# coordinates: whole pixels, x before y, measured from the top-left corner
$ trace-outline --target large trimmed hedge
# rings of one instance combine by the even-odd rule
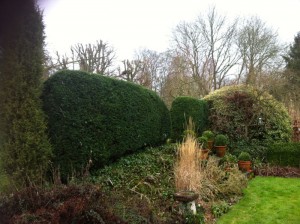
[[[300,143],[293,143],[289,142],[291,143],[276,143],[270,146],[269,147],[267,151],[266,156],[267,162],[268,162],[275,165],[286,166],[300,167]]]
[[[263,91],[261,91],[249,86],[241,85],[239,86],[235,86],[225,87],[210,94],[203,98],[208,102],[210,117],[209,115],[210,128],[216,132],[226,133],[229,137],[231,141],[236,142],[243,140],[249,141],[255,139],[261,141],[275,141],[288,142],[291,137],[291,120],[287,111],[283,104],[274,99],[271,95]]]
[[[161,99],[153,92],[135,84],[106,77],[99,75],[95,75],[79,71],[62,71],[57,73],[45,82],[44,90],[42,96],[44,109],[48,117],[50,139],[53,145],[55,158],[54,165],[59,168],[64,177],[75,171],[78,173],[82,171],[91,158],[94,168],[98,168],[112,160],[117,158],[130,151],[134,151],[148,145],[157,145],[163,142],[169,136],[170,128],[170,124],[169,111]]]
[[[172,126],[171,133],[171,138],[174,140],[181,140],[183,136],[183,133],[190,116],[195,124],[195,130],[197,135],[200,135],[206,128],[208,120],[208,115],[207,104],[204,100],[200,100],[195,98],[185,96],[181,96],[176,98],[172,103],[170,113]]]

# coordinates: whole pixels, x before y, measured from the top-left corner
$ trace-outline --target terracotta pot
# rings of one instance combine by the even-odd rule
[[[207,160],[209,155],[209,149],[201,149],[200,159],[203,160]]]
[[[246,172],[250,172],[251,170],[251,161],[238,161],[238,163],[239,169]]]
[[[213,149],[213,141],[209,140],[208,142],[207,140],[208,149],[211,150]]]
[[[226,152],[226,146],[215,146],[217,156],[220,157],[224,157]]]

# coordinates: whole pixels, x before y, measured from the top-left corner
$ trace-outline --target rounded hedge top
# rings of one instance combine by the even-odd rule
[[[170,121],[168,109],[160,98],[153,92],[135,84],[106,77],[87,73],[79,71],[60,71],[46,81],[42,97],[45,111],[48,116],[50,138],[54,147],[55,161],[55,165],[60,167],[64,174],[69,174],[74,171],[81,172],[86,166],[91,159],[94,168],[100,167],[111,159],[115,159],[130,151],[134,151],[148,145],[157,145],[163,142],[169,136],[170,130]]]
[[[198,137],[205,129],[207,124],[208,117],[207,105],[205,101],[190,97],[182,96],[176,98],[172,103],[171,109],[170,111],[172,127],[171,138],[174,140],[182,140],[183,134],[190,117],[191,117],[193,122],[195,126],[195,132]]]
[[[238,160],[241,161],[250,161],[251,159],[251,157],[249,153],[247,152],[241,152],[238,157]]]
[[[202,134],[202,136],[205,136],[208,140],[209,141],[213,141],[215,136],[214,137],[214,133],[212,131],[208,130],[204,131]]]
[[[228,142],[228,138],[227,135],[219,134],[217,135],[216,135],[214,143],[215,143],[215,146],[227,146]]]
[[[210,114],[209,119],[210,124],[213,131],[221,133],[225,133],[228,135],[230,140],[234,141],[256,139],[260,140],[283,141],[289,141],[291,134],[291,120],[287,111],[283,104],[276,100],[269,94],[249,86],[241,85],[235,86],[225,87],[212,93],[204,98],[208,102]]]

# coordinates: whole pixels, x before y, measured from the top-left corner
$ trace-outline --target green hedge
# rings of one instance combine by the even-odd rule
[[[208,103],[210,115],[209,116],[210,127],[214,132],[227,134],[232,142],[237,142],[246,140],[249,141],[256,139],[260,141],[287,142],[291,139],[292,130],[291,127],[291,119],[286,109],[283,104],[276,100],[268,93],[250,86],[242,85],[237,86],[232,86],[224,87],[213,92],[204,98]]]
[[[276,165],[285,166],[299,167],[300,169],[300,143],[277,143],[270,146],[267,151],[267,161],[272,164]]]
[[[195,125],[196,133],[199,136],[206,128],[208,121],[208,113],[207,104],[205,101],[190,97],[177,97],[172,103],[170,113],[172,126],[171,135],[172,140],[181,140],[185,129],[186,124],[188,123],[189,117],[191,117]]]
[[[170,133],[170,122],[169,111],[161,99],[153,92],[135,84],[106,77],[99,75],[95,75],[79,71],[62,71],[57,73],[45,82],[44,89],[42,97],[43,101],[43,107],[48,117],[50,139],[54,148],[55,157],[54,162],[55,167],[59,167],[63,177],[75,171],[80,174],[90,159],[93,161],[93,168],[98,168],[130,151],[135,151],[148,145],[156,145],[160,144],[166,140]]]

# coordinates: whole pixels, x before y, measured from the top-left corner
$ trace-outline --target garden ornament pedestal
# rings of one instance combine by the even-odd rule
[[[187,209],[193,212],[193,214],[196,214],[196,206],[195,201],[199,196],[200,195],[192,191],[181,191],[174,194],[175,201],[176,200],[182,203],[183,205],[183,209],[180,210],[185,210]],[[180,212],[185,212],[183,211],[182,211]]]

